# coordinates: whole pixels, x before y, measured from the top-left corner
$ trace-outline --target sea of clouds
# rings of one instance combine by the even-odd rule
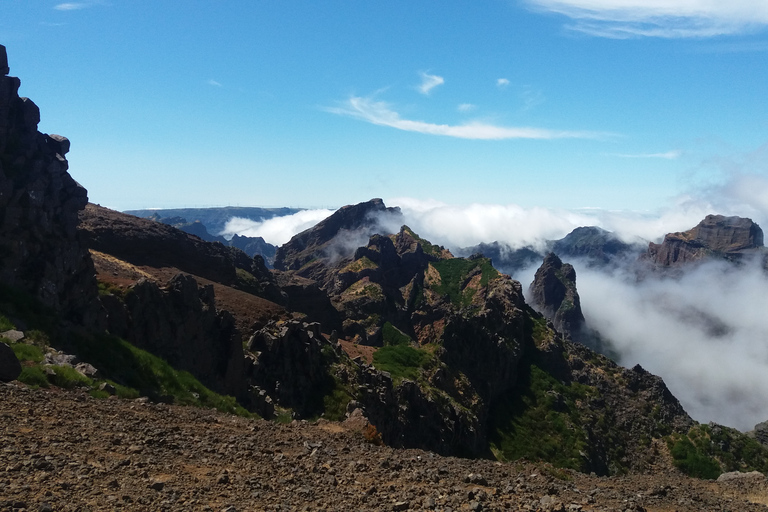
[[[650,276],[639,282],[633,273],[616,269],[608,271],[594,269],[579,261],[571,261],[577,272],[577,285],[587,323],[613,342],[625,367],[640,364],[663,379],[688,412],[699,422],[713,421],[747,431],[768,418],[768,279],[756,261],[737,267],[717,261],[690,268],[677,278]],[[731,172],[722,182],[695,190],[656,212],[613,211],[594,208],[571,210],[491,204],[452,205],[409,198],[387,199],[387,205],[400,207],[406,224],[422,237],[451,249],[498,241],[515,248],[529,246],[542,250],[547,240],[560,239],[578,226],[598,226],[613,232],[627,242],[660,242],[665,233],[688,230],[709,214],[748,216],[763,227],[768,226],[768,179],[765,175]],[[309,210],[261,222],[233,219],[226,232],[260,237],[278,246],[331,214],[332,210]],[[535,266],[513,275],[527,287],[532,280]]]

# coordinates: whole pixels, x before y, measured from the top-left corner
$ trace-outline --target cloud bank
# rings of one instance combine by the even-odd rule
[[[311,227],[332,214],[335,210],[319,209],[317,210],[303,210],[292,215],[277,217],[259,222],[244,218],[234,217],[227,222],[224,229],[219,235],[227,237],[237,234],[241,236],[261,237],[268,243],[279,246],[289,241],[291,237]]]
[[[768,418],[768,318],[765,314],[768,309],[768,277],[756,261],[740,269],[723,262],[708,263],[688,271],[679,279],[648,278],[638,283],[633,275],[607,274],[573,262],[577,272],[577,285],[584,313],[590,325],[613,342],[621,357],[620,364],[630,367],[638,363],[654,374],[662,376],[670,389],[693,418],[702,422],[713,421],[746,431]]]
[[[535,8],[568,16],[574,21],[566,28],[595,36],[613,38],[646,37],[676,38],[709,37],[740,33],[768,26],[768,4],[762,1],[744,0],[715,1],[710,0],[527,0]]]
[[[608,137],[608,134],[582,131],[568,131],[544,129],[528,127],[505,127],[477,121],[459,125],[437,124],[421,121],[404,119],[385,102],[363,97],[353,96],[338,107],[324,109],[329,112],[350,117],[368,122],[375,125],[391,127],[399,130],[464,139],[481,140],[534,139],[556,139],[569,138],[600,139]]]

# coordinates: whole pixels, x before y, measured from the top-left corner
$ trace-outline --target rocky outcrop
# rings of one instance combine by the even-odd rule
[[[322,333],[319,323],[290,322],[271,323],[255,333],[248,342],[247,348],[252,354],[248,359],[247,375],[251,383],[264,390],[283,407],[292,408],[299,418],[318,416],[323,412],[323,397],[334,390],[335,384],[330,368],[331,364],[338,361],[341,350],[335,343],[331,343]]]
[[[245,394],[243,339],[228,311],[216,311],[213,286],[199,287],[195,279],[189,275],[177,274],[163,289],[151,281],[142,279],[126,293],[123,301],[115,300],[104,300],[109,312],[111,332],[164,359],[176,368],[188,371],[213,390],[223,393],[241,397]]]
[[[28,98],[19,97],[18,92],[21,82],[18,78],[6,76],[9,72],[5,47],[0,46],[0,283],[23,290],[76,323],[94,326],[100,325],[102,319],[98,303],[94,269],[87,250],[80,242],[77,230],[78,212],[87,204],[87,191],[68,174],[68,163],[65,157],[71,144],[65,137],[40,133],[37,129],[40,118],[39,108]]]
[[[739,217],[727,217],[720,215],[709,215],[692,229],[687,231],[667,234],[661,244],[650,243],[645,259],[660,267],[672,267],[710,259],[723,259],[733,261],[738,261],[748,255],[763,251],[763,230],[750,219]]]
[[[530,286],[530,291],[532,306],[539,310],[546,318],[553,322],[554,327],[560,332],[572,336],[581,332],[585,324],[585,320],[581,309],[579,296],[576,287],[576,274],[572,265],[565,263],[554,253],[549,253],[536,273],[533,281]]]

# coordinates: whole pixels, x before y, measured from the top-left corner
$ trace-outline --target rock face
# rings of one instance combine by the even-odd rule
[[[747,255],[759,252],[763,247],[763,230],[750,219],[738,217],[727,217],[720,215],[709,215],[693,229],[684,232],[672,233],[666,235],[662,244],[650,243],[645,257],[656,266],[669,267],[715,258],[737,261]]]
[[[64,156],[69,150],[69,141],[62,136],[42,134],[36,130],[41,116],[38,108],[30,99],[18,97],[20,79],[8,76],[6,49],[0,45],[0,255],[0,282],[25,291],[69,319],[81,324],[98,325],[101,320],[93,267],[86,248],[81,244],[77,233],[78,213],[87,204],[87,192],[67,173],[68,163]]]
[[[546,318],[550,320],[558,331],[572,336],[577,335],[584,329],[585,320],[581,309],[579,296],[576,287],[576,274],[572,265],[565,263],[554,253],[549,253],[538,270],[530,287],[532,305],[540,311]]]
[[[109,312],[111,332],[125,338],[133,344],[160,356],[176,368],[188,371],[209,387],[218,392],[243,397],[245,388],[242,337],[236,328],[232,316],[226,311],[217,311],[212,285],[199,288],[195,279],[188,275],[178,274],[163,289],[152,281],[141,280],[125,294],[124,302],[104,300]]]

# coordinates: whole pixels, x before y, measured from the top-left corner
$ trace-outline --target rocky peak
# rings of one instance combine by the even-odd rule
[[[30,99],[19,97],[18,92],[21,83],[18,78],[6,76],[9,71],[5,46],[0,46],[0,213],[0,252],[3,256],[0,266],[0,282],[25,291],[67,318],[80,323],[95,325],[101,321],[94,271],[87,249],[81,244],[77,233],[78,213],[87,204],[87,191],[70,176],[65,155],[69,150],[70,143],[65,137],[40,133],[37,129],[40,118],[39,108]]]
[[[577,228],[563,238],[554,242],[551,250],[561,257],[578,257],[587,258],[597,263],[607,263],[614,257],[631,252],[636,251],[637,247],[622,241],[613,233],[595,226]]]
[[[565,263],[554,253],[549,253],[545,258],[542,264],[536,272],[534,280],[530,287],[530,292],[533,306],[539,310],[548,320],[552,321],[558,331],[572,336],[582,330],[585,320],[580,305],[580,301],[576,286],[576,274],[572,265]]]
[[[298,270],[313,260],[321,260],[332,263],[337,260],[351,257],[357,247],[364,245],[373,234],[379,233],[388,234],[385,224],[396,222],[400,226],[402,215],[399,208],[387,208],[381,199],[373,199],[367,202],[342,207],[333,214],[316,225],[296,235],[292,239],[277,250],[275,258],[274,267],[279,270]]]
[[[735,261],[748,254],[760,251],[763,246],[763,230],[750,219],[734,216],[728,217],[720,215],[709,215],[693,228],[687,231],[667,234],[661,244],[650,243],[645,257],[656,265],[668,267],[713,258],[725,259]]]

